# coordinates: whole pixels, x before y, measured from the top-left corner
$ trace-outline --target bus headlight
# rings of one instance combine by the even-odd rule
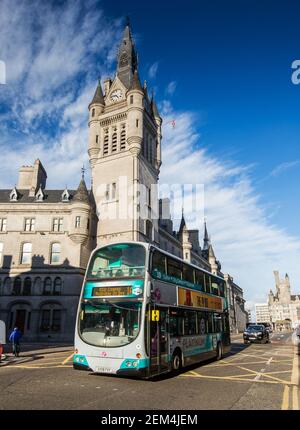
[[[137,367],[138,365],[138,361],[135,361],[132,363],[133,367]]]
[[[132,364],[130,361],[126,361],[125,365],[126,363],[126,367],[131,367],[131,363]]]

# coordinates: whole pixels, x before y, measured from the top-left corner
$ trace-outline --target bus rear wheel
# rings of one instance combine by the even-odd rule
[[[176,350],[178,351],[175,351],[172,357],[172,371],[175,372],[179,372],[181,370],[182,366],[182,362],[181,355],[180,351]]]

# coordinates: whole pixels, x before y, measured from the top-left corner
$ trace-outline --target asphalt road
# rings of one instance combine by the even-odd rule
[[[0,367],[0,391],[1,395],[0,410],[31,409],[113,410],[117,409],[128,410],[208,409],[229,410],[262,410],[299,409],[299,371],[298,348],[292,345],[290,333],[276,334],[272,335],[271,344],[258,344],[244,345],[240,337],[233,337],[232,350],[222,360],[206,362],[191,368],[186,368],[180,375],[163,377],[151,381],[137,380],[112,376],[94,375],[88,372],[73,370],[71,362],[72,348],[66,346],[42,348],[33,352],[34,346],[28,346],[27,350],[19,360]]]

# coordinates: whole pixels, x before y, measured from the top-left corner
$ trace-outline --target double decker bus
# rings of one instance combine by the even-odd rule
[[[224,279],[186,262],[150,244],[139,242],[126,242],[113,244],[95,249],[90,258],[85,277],[79,303],[75,334],[75,352],[72,365],[76,369],[86,369],[94,372],[147,378],[171,371],[179,371],[182,367],[211,358],[220,359],[230,348],[230,335],[227,298]]]

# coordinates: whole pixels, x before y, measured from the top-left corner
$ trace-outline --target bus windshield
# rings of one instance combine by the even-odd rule
[[[144,277],[145,273],[145,249],[143,246],[135,244],[117,244],[113,245],[107,246],[96,251],[91,260],[87,273],[87,279],[111,278],[115,277],[120,278]]]
[[[125,301],[123,302],[104,302],[98,299],[92,299],[90,300],[84,300],[81,305],[79,330],[81,336],[84,341],[92,345],[97,346],[114,347],[123,346],[132,342],[137,336],[139,332],[140,323],[141,303]]]

